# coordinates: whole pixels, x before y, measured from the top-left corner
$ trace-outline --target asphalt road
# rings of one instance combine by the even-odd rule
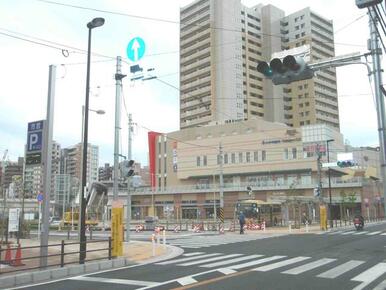
[[[365,227],[364,231],[357,232],[350,229],[322,234],[286,235],[260,239],[257,234],[212,236],[198,236],[186,237],[186,244],[181,238],[179,242],[186,252],[182,255],[169,260],[156,263],[129,267],[117,270],[76,277],[52,283],[25,287],[30,290],[44,290],[53,289],[57,290],[116,289],[218,289],[256,289],[260,290],[291,289],[328,289],[332,290],[353,289],[386,289],[386,224]]]

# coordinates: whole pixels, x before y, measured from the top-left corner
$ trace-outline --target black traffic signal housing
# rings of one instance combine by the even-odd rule
[[[307,65],[302,57],[290,55],[286,55],[283,59],[277,58],[272,59],[269,64],[267,62],[259,61],[257,67],[257,71],[261,73],[268,78],[273,80],[272,81],[275,85],[286,84],[296,81],[311,79],[314,75],[313,70]]]
[[[337,162],[337,166],[342,168],[355,166],[356,164],[351,160],[347,160],[343,161],[339,161]]]
[[[355,3],[356,1],[356,6],[361,9],[364,8],[365,8],[376,5],[382,2],[384,0],[356,0]]]
[[[121,171],[123,176],[125,177],[129,177],[134,175],[134,167],[135,161],[133,160],[124,160],[121,167],[122,171]]]

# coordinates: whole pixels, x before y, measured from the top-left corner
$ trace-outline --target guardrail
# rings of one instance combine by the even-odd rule
[[[7,244],[5,247],[0,245],[0,275],[2,274],[15,272],[52,267],[64,267],[65,265],[79,263],[79,250],[74,250],[74,246],[78,244],[78,249],[81,242],[66,242],[62,239],[60,243],[47,245],[48,251],[47,249],[48,254],[43,256],[35,254],[40,252],[41,246],[31,246],[21,247],[20,244],[16,245]],[[106,255],[89,255],[85,262],[105,259],[112,260],[112,240],[110,236],[108,239],[100,240],[91,240],[84,242],[89,246],[85,252],[86,253],[93,253],[106,251]],[[47,266],[42,268],[39,264],[40,258],[44,257],[47,257]],[[94,248],[96,247],[93,245],[105,243],[100,247]]]

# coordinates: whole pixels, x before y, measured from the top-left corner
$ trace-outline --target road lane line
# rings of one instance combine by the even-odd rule
[[[190,276],[186,276],[188,277],[184,277],[177,280],[177,282],[183,286],[184,286],[191,284],[199,282]]]
[[[385,233],[380,234],[382,235],[386,235],[386,231]]]
[[[224,261],[217,262],[208,264],[202,265],[199,267],[210,268],[216,267],[220,266],[223,266],[227,264],[230,264],[242,261],[247,260],[258,258],[264,256],[262,255],[249,255],[251,256],[246,256],[232,259]]]
[[[231,255],[227,255],[218,257],[210,258],[202,260],[195,261],[181,264],[178,264],[178,266],[189,266],[201,264],[208,262],[216,261],[221,260],[223,260],[229,258],[241,256],[243,254],[229,254]]]
[[[163,265],[174,264],[176,263],[188,261],[195,260],[207,257],[216,256],[220,255],[222,253],[212,253],[214,254],[209,254],[201,255],[185,258],[176,259],[163,262],[157,263],[155,264],[159,265]]]
[[[256,268],[253,269],[253,271],[260,271],[265,272],[282,267],[289,265],[306,260],[312,258],[310,257],[306,257],[301,256],[297,257],[289,259],[271,264],[270,264]]]
[[[371,268],[360,274],[351,279],[353,281],[364,282],[359,285],[352,290],[360,290],[364,288],[372,282],[381,276],[385,273],[386,273],[386,263],[379,263],[377,264]]]
[[[191,253],[186,253],[182,255],[184,256],[188,256],[186,257],[200,255],[202,254],[205,254],[205,252],[193,252]]]
[[[295,275],[297,275],[324,265],[325,265],[334,261],[337,259],[323,258],[316,261],[308,263],[304,265],[296,267],[286,271],[280,273]]]
[[[383,231],[374,231],[376,232],[371,232],[365,235],[369,235],[370,236],[379,234]]]
[[[288,256],[271,256],[273,257],[269,257],[261,259],[260,259],[253,261],[241,264],[235,265],[226,268],[237,270],[235,269],[239,269],[246,268],[246,267],[258,265],[263,263],[272,261],[280,259],[287,257]]]
[[[364,263],[364,261],[352,260],[351,260],[347,262],[331,269],[316,276],[319,277],[324,278],[333,279],[355,268]]]
[[[152,286],[154,287],[159,285],[160,284],[156,282],[142,281],[137,280],[119,279],[114,279],[98,277],[93,277],[77,276],[79,277],[75,277],[69,278],[69,280],[73,280],[91,282],[106,283],[117,284],[126,285],[143,286],[147,287],[148,286]]]

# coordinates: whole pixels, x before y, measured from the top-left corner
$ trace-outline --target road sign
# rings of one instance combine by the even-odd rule
[[[331,162],[329,163],[323,163],[322,166],[324,168],[333,167],[337,167],[337,162]]]
[[[44,197],[42,193],[40,193],[37,195],[37,199],[40,204],[43,200],[44,198]]]
[[[135,37],[128,43],[127,50],[127,56],[130,60],[134,62],[138,61],[144,56],[145,52],[145,43],[143,39],[139,37]]]
[[[19,222],[20,212],[20,208],[10,208],[9,211],[9,217],[8,228],[8,232],[18,232],[19,228]]]
[[[41,164],[42,157],[42,153],[40,152],[36,152],[38,153],[27,153],[26,156],[26,165],[36,165]]]
[[[43,127],[44,121],[40,120],[42,121],[37,121],[28,123],[27,144],[27,152],[40,151],[42,150],[43,138]]]

